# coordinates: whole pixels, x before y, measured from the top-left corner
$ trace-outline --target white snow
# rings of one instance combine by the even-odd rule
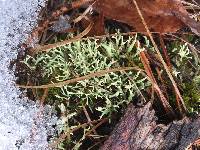
[[[26,98],[20,99],[19,96],[21,93],[18,88],[15,87],[15,81],[14,72],[8,69],[11,60],[16,58],[18,50],[17,46],[20,42],[24,41],[28,34],[31,30],[36,24],[36,19],[41,6],[44,6],[44,1],[40,0],[0,0],[0,150],[40,150],[47,149],[47,136],[51,131],[50,125],[55,123],[55,119],[51,119],[47,114],[42,117],[42,119],[38,119],[37,125],[34,126],[34,118],[37,117],[37,112],[39,111],[37,103],[31,102]],[[34,134],[32,132],[35,127],[34,136],[30,137]]]

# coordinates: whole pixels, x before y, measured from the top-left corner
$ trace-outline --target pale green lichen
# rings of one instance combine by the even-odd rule
[[[48,77],[49,82],[58,82],[90,74],[102,70],[123,67],[142,66],[141,62],[139,61],[138,50],[135,45],[137,36],[129,37],[125,38],[119,34],[110,38],[105,38],[100,40],[94,39],[79,41],[54,49],[53,49],[47,53],[41,53],[34,57],[28,56],[24,62],[32,70],[39,67],[43,72],[43,79],[46,81]],[[66,85],[61,88],[56,88],[50,89],[47,101],[54,101],[61,111],[65,110],[65,116],[60,118],[58,123],[59,133],[63,131],[67,132],[74,128],[78,124],[74,119],[83,107],[89,108],[91,112],[98,112],[99,118],[111,116],[113,112],[118,111],[120,107],[125,106],[142,93],[141,91],[148,87],[150,84],[147,79],[146,76],[139,71],[134,70],[130,71],[112,72],[99,77],[95,77],[77,82],[72,84]],[[75,148],[79,147],[84,137],[84,132],[83,135],[80,142],[76,141],[74,147]],[[67,139],[73,143],[70,139],[71,134]],[[88,130],[86,127],[83,131]],[[62,147],[63,143],[59,146]]]
[[[103,70],[121,67],[134,67],[132,66],[144,67],[140,60],[139,53],[140,51],[145,49],[154,52],[154,49],[149,41],[147,37],[142,37],[145,41],[142,47],[138,48],[136,45],[137,36],[127,37],[117,35],[110,38],[104,38],[100,40],[94,39],[81,40],[52,50],[47,53],[40,53],[35,57],[27,56],[24,62],[30,69],[34,70],[39,67],[43,72],[41,82],[52,82],[54,83],[82,76],[88,75],[88,74]],[[50,89],[47,101],[57,105],[63,115],[58,122],[59,133],[65,132],[69,132],[75,128],[79,123],[75,118],[83,110],[83,106],[89,108],[91,113],[97,112],[99,118],[112,116],[112,114],[128,104],[140,95],[141,95],[143,101],[145,99],[141,91],[144,91],[150,84],[145,74],[139,71],[123,71],[119,72],[112,72],[99,77],[95,77],[76,82],[72,84],[66,85],[61,88],[56,88]],[[198,111],[197,107],[199,100],[198,90],[191,87],[193,92],[187,92],[188,86],[184,84],[184,77],[187,71],[191,71],[191,68],[187,69],[188,65],[186,65],[189,60],[193,60],[194,58],[189,49],[187,44],[176,44],[170,48],[168,48],[172,62],[176,63],[173,68],[173,73],[183,84],[184,88],[186,91],[183,97],[190,112],[194,112]],[[82,136],[79,141],[72,141],[70,133],[68,136],[65,144],[62,143],[58,146],[62,149],[66,143],[74,145],[74,149],[80,147],[85,137],[85,132],[91,129],[91,125],[83,129]]]
[[[37,66],[40,66],[43,71],[44,78],[51,78],[53,82],[57,82],[62,81],[95,72],[111,68],[115,68],[125,66],[130,66],[130,64],[135,64],[134,61],[139,59],[137,54],[137,49],[135,46],[136,37],[130,37],[124,41],[124,36],[113,36],[112,38],[99,41],[95,39],[92,40],[78,41],[56,49],[54,49],[47,53],[43,53],[39,54],[36,58],[28,57],[24,60],[28,67],[32,69]],[[128,104],[139,93],[138,89],[141,90],[145,89],[149,84],[146,79],[146,77],[141,75],[140,71],[130,71],[125,73],[124,72],[110,73],[105,75],[101,77],[95,77],[91,79],[80,81],[76,83],[63,86],[60,90],[56,95],[65,99],[78,99],[80,105],[85,104],[92,109],[94,108],[102,112],[101,116],[105,115],[109,115],[123,104]],[[95,106],[96,101],[101,101],[102,106]],[[30,59],[32,63],[32,67],[30,64]]]

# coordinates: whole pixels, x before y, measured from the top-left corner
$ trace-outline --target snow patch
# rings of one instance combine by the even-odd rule
[[[47,136],[52,133],[53,129],[51,127],[52,124],[55,124],[56,119],[50,115],[44,114],[39,121],[34,125],[35,118],[36,118],[39,111],[39,105],[31,101],[26,98],[20,99],[19,96],[21,93],[15,85],[15,79],[14,72],[9,69],[9,65],[11,60],[15,59],[19,50],[17,47],[17,45],[25,40],[32,29],[36,25],[36,21],[38,12],[41,8],[45,4],[43,0],[0,0],[0,150],[40,150],[47,149],[48,142],[47,141]],[[45,106],[46,112],[51,109],[47,106]],[[32,138],[33,133],[34,131],[34,135]]]

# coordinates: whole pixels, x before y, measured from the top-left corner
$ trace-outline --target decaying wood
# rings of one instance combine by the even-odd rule
[[[166,126],[161,124],[157,124],[154,110],[152,110],[150,101],[148,104],[141,108],[137,108],[132,105],[129,106],[123,118],[121,119],[119,124],[115,128],[108,139],[106,140],[104,144],[101,148],[101,150],[142,150],[146,149],[151,150],[184,150],[188,147],[194,142],[200,138],[200,117],[193,119],[185,117],[185,118],[179,121],[175,121]]]

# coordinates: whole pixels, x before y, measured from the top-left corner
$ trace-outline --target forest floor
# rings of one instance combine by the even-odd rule
[[[39,100],[40,112],[44,112],[42,108],[48,105],[54,109],[58,119],[55,126],[56,133],[49,138],[49,148],[66,149],[161,149],[189,149],[199,148],[199,130],[200,92],[200,12],[200,5],[198,1],[185,1],[163,0],[158,1],[134,0],[80,0],[72,1],[58,0],[49,0],[39,13],[38,26],[33,29],[26,40],[19,45],[26,50],[18,53],[17,59],[13,61],[12,65],[16,64],[15,74],[18,78],[17,85],[22,90],[26,89],[25,95],[32,101]],[[153,145],[152,139],[158,139]],[[176,138],[173,131],[176,131]]]

